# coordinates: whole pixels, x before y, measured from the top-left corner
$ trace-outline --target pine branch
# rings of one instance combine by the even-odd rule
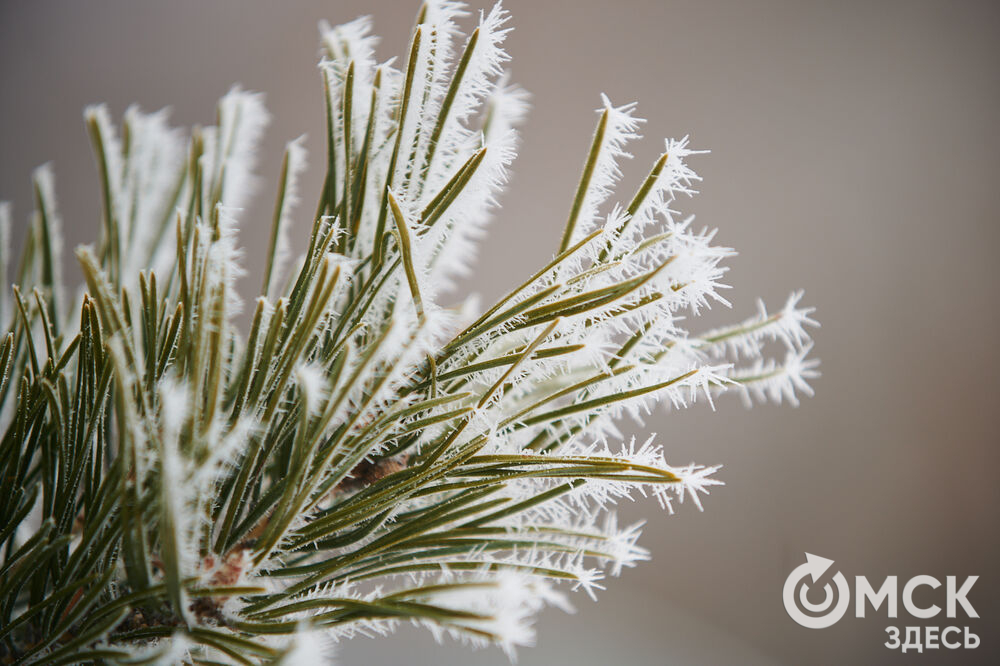
[[[484,14],[460,49],[461,4],[436,0],[422,6],[402,69],[376,61],[369,19],[320,29],[327,129],[324,185],[311,221],[297,209],[306,150],[301,138],[288,144],[282,163],[259,296],[247,332],[235,323],[242,304],[234,288],[244,260],[238,241],[239,211],[255,186],[256,146],[268,119],[261,96],[234,88],[219,103],[218,124],[183,135],[158,114],[129,109],[118,129],[103,106],[84,112],[100,176],[103,207],[99,244],[75,251],[87,283],[76,303],[60,279],[61,222],[51,170],[35,171],[33,220],[13,283],[9,242],[1,242],[0,431],[0,656],[4,663],[149,662],[297,663],[303,654],[330,654],[330,643],[411,622],[476,645],[497,644],[509,654],[533,641],[532,618],[544,605],[568,606],[562,588],[582,589],[594,597],[605,578],[650,557],[637,543],[640,526],[619,527],[611,509],[618,499],[642,492],[666,507],[707,493],[717,467],[670,466],[653,440],[620,442],[616,422],[662,403],[678,407],[728,390],[795,403],[816,374],[807,327],[815,324],[795,292],[781,311],[696,335],[680,324],[720,297],[728,250],[673,211],[676,196],[694,194],[687,139],[669,141],[626,207],[604,205],[615,193],[626,142],[638,138],[634,104],[616,107],[603,96],[599,122],[559,246],[551,261],[481,314],[471,302],[445,307],[493,213],[513,159],[527,95],[506,83],[504,43],[509,15],[498,5]],[[308,232],[307,250],[297,262],[288,263],[288,235]],[[0,241],[9,237],[10,208],[0,204]],[[773,342],[786,348],[781,360],[764,357]]]

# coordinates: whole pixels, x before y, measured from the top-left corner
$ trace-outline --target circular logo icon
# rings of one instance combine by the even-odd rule
[[[824,600],[819,603],[811,603],[807,596],[810,587],[809,577],[814,585],[833,564],[833,560],[805,553],[807,561],[793,570],[786,580],[783,589],[783,601],[787,613],[795,622],[804,627],[812,629],[821,629],[831,626],[841,619],[847,611],[850,601],[850,590],[846,579],[842,573],[838,572],[831,579],[838,589],[835,596],[830,583],[823,584]]]

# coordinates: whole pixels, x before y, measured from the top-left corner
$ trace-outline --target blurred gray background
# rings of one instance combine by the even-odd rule
[[[614,580],[597,604],[577,594],[578,614],[543,613],[537,648],[521,651],[519,664],[987,663],[1000,655],[998,583],[1000,496],[998,301],[1000,134],[1000,4],[988,2],[511,1],[515,29],[508,41],[515,79],[533,93],[534,103],[514,177],[469,286],[491,300],[550,257],[561,232],[603,91],[617,103],[638,99],[647,140],[635,147],[623,191],[631,192],[661,148],[661,137],[691,134],[693,145],[713,152],[691,160],[704,179],[699,197],[680,204],[741,254],[729,263],[734,312],[710,312],[708,324],[750,315],[757,295],[779,307],[790,290],[802,287],[824,326],[814,337],[824,376],[815,383],[817,395],[798,408],[763,406],[747,411],[735,399],[723,400],[715,414],[703,408],[655,415],[634,432],[657,431],[673,462],[723,463],[726,486],[713,492],[702,514],[686,503],[672,518],[649,503],[621,507],[628,518],[648,517],[644,541],[654,559]],[[383,59],[403,52],[418,4],[380,0],[255,2],[208,0],[72,2],[5,0],[0,5],[0,198],[14,201],[19,245],[30,208],[29,169],[52,159],[70,246],[96,238],[99,209],[97,178],[80,113],[86,103],[107,101],[117,118],[132,101],[149,110],[171,105],[175,125],[210,124],[216,99],[234,82],[265,92],[275,119],[264,143],[262,192],[243,220],[250,267],[264,249],[283,142],[306,132],[314,168],[322,158],[322,106],[318,71],[316,22],[374,14]],[[785,616],[781,584],[806,551],[831,558],[846,576],[981,576],[969,597],[982,619],[965,622],[983,641],[975,652],[899,656],[885,648],[885,611],[820,631],[801,628]],[[340,649],[345,664],[505,664],[499,650],[472,653],[455,645],[436,646],[426,633],[407,629],[390,641],[358,639]],[[306,203],[318,193],[322,169],[312,168],[304,185]],[[894,624],[948,624],[943,617],[923,622],[904,617]]]

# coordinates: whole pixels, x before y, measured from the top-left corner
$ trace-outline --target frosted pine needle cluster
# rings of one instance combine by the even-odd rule
[[[0,316],[8,330],[0,346],[0,650],[4,663],[311,663],[347,637],[386,633],[406,621],[475,645],[497,644],[510,655],[533,640],[532,617],[547,604],[567,608],[567,592],[598,594],[609,576],[648,558],[636,525],[619,525],[612,510],[617,500],[644,494],[669,510],[676,501],[700,504],[717,468],[668,464],[655,440],[625,439],[615,425],[624,414],[639,418],[659,403],[680,407],[727,391],[794,403],[816,373],[806,327],[814,324],[796,293],[773,315],[766,310],[732,327],[698,333],[696,314],[719,301],[728,250],[674,209],[677,196],[694,194],[687,139],[670,141],[632,197],[622,195],[620,163],[642,124],[633,107],[602,99],[596,129],[561,238],[551,260],[485,311],[446,300],[456,278],[473,271],[475,251],[507,179],[528,97],[505,76],[508,14],[500,5],[480,14],[471,35],[459,32],[467,13],[457,1],[434,0],[421,7],[409,47],[399,60],[378,61],[369,19],[321,29],[320,73],[326,101],[326,153],[307,160],[327,170],[314,215],[297,182],[307,163],[304,139],[287,144],[258,298],[241,300],[234,288],[247,263],[239,244],[240,221],[254,187],[257,144],[269,120],[261,95],[234,88],[219,103],[216,125],[184,133],[169,126],[167,114],[129,109],[117,127],[104,106],[84,112],[101,179],[103,214],[98,244],[74,251],[87,283],[76,293],[62,284],[61,216],[49,167],[34,172],[35,203],[23,256],[15,265],[8,253],[12,211],[0,206],[0,269],[14,280],[1,291]],[[304,255],[289,257],[292,236],[308,239]],[[786,348],[785,356],[763,358],[772,342]],[[250,326],[236,325],[242,307]]]

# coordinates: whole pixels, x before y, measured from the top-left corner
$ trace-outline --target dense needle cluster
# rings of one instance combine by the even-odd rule
[[[496,643],[509,653],[533,641],[531,618],[544,605],[566,606],[565,590],[599,591],[605,577],[649,556],[637,543],[639,525],[619,526],[609,506],[638,492],[669,508],[673,500],[699,502],[716,468],[668,465],[658,444],[624,439],[614,425],[626,413],[638,416],[662,401],[678,407],[729,389],[794,402],[815,372],[805,326],[813,323],[796,294],[774,315],[765,311],[732,327],[700,333],[682,327],[719,295],[728,250],[672,209],[676,196],[693,194],[687,140],[670,141],[632,197],[612,205],[627,143],[639,136],[633,105],[614,106],[606,97],[561,242],[550,261],[486,311],[441,303],[456,277],[467,273],[513,159],[527,96],[504,76],[508,14],[497,4],[466,39],[458,31],[461,3],[435,0],[425,3],[399,68],[377,61],[368,18],[321,29],[327,126],[326,177],[315,216],[299,213],[297,179],[306,165],[302,140],[291,141],[285,153],[262,284],[247,331],[237,329],[235,281],[243,272],[236,228],[252,187],[256,146],[268,119],[260,95],[234,89],[219,103],[217,124],[184,136],[160,113],[129,109],[118,128],[102,106],[85,113],[102,181],[103,223],[99,244],[75,250],[87,284],[75,295],[61,284],[60,217],[48,168],[34,174],[35,210],[20,266],[9,266],[10,209],[0,207],[2,272],[16,283],[3,289],[0,316],[7,331],[0,346],[0,659],[3,663],[308,662],[330,653],[324,646],[358,634],[383,633],[406,620],[475,644]],[[308,233],[307,251],[290,263],[288,237]],[[764,360],[761,351],[774,340],[788,349],[784,359]]]

